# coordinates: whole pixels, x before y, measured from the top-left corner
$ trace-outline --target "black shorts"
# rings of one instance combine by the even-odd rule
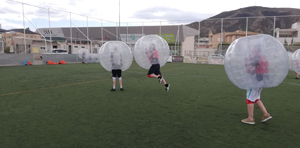
[[[118,70],[112,70],[112,77],[119,77],[120,79],[122,71],[123,70],[116,69]]]
[[[156,75],[161,75],[160,68],[160,64],[153,64],[150,68],[147,75],[155,74]]]

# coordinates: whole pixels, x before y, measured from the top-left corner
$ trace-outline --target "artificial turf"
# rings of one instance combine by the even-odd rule
[[[262,100],[273,119],[265,123],[260,123],[262,114],[258,107],[255,107],[254,117],[256,121],[255,125],[242,124],[240,120],[247,117],[247,110],[245,102],[246,90],[239,89],[229,81],[222,65],[209,65],[174,63],[167,63],[161,70],[164,77],[171,85],[168,94],[164,89],[163,84],[159,84],[157,79],[151,79],[146,76],[147,70],[141,68],[134,62],[129,69],[122,73],[124,91],[119,91],[118,82],[116,92],[109,92],[112,86],[111,73],[104,70],[100,64],[78,64],[56,65],[22,66],[0,67],[0,148],[11,148],[64,147],[81,148],[102,147],[135,147],[139,148],[146,147],[173,147],[252,147],[293,148],[299,147],[300,121],[299,115],[300,93],[300,80],[294,80],[295,74],[290,71],[284,82],[277,87],[263,89],[261,96]]]

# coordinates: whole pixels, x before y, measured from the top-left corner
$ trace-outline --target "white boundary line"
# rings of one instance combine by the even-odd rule
[[[192,77],[207,78],[222,79],[229,79],[226,77],[220,77],[208,76],[194,75],[186,75],[172,74],[163,74],[163,75],[178,76],[187,76]],[[293,85],[300,86],[300,83],[295,83],[287,82],[283,82],[281,83]],[[137,72],[131,71],[127,71],[125,72],[138,73],[144,73],[146,76],[147,72]]]

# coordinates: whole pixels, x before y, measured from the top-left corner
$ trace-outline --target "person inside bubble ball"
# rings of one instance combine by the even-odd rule
[[[296,73],[296,78],[294,79],[299,79],[299,75],[300,74]]]
[[[82,62],[83,64],[86,63],[85,60],[87,55],[86,52],[83,52],[82,55]]]
[[[112,53],[111,51],[110,59],[112,66],[112,74],[113,84],[113,88],[109,91],[115,91],[116,77],[118,77],[120,86],[120,90],[123,91],[124,91],[123,87],[122,86],[122,76],[121,78],[122,70],[121,71],[122,63],[122,54],[119,52],[117,47],[115,47],[113,51]]]
[[[158,52],[155,47],[155,44],[150,44],[150,45],[149,49],[146,49],[146,54],[148,58],[150,63],[151,63],[151,66],[148,72],[147,76],[150,78],[155,78],[159,79],[159,82],[161,85],[162,81],[165,86],[165,89],[168,93],[170,86],[170,84],[167,84],[160,71],[159,56]]]
[[[255,56],[251,57],[245,61],[247,61],[246,68],[247,66],[247,71],[249,75],[248,83],[250,83],[254,85],[258,86],[262,85],[258,83],[263,83],[263,75],[264,73],[268,73],[268,62],[264,59],[266,58],[255,53]],[[251,89],[247,89],[246,100],[247,107],[248,111],[248,118],[241,120],[243,123],[250,124],[255,124],[253,115],[254,109],[254,103],[260,108],[263,113],[263,117],[261,121],[261,122],[265,122],[273,117],[268,112],[263,104],[264,103],[260,100],[260,96],[262,89],[262,88],[255,88]]]

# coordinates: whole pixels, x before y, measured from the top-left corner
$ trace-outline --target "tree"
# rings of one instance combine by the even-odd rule
[[[6,53],[10,53],[10,47],[8,45],[6,48],[5,46],[4,52]]]

